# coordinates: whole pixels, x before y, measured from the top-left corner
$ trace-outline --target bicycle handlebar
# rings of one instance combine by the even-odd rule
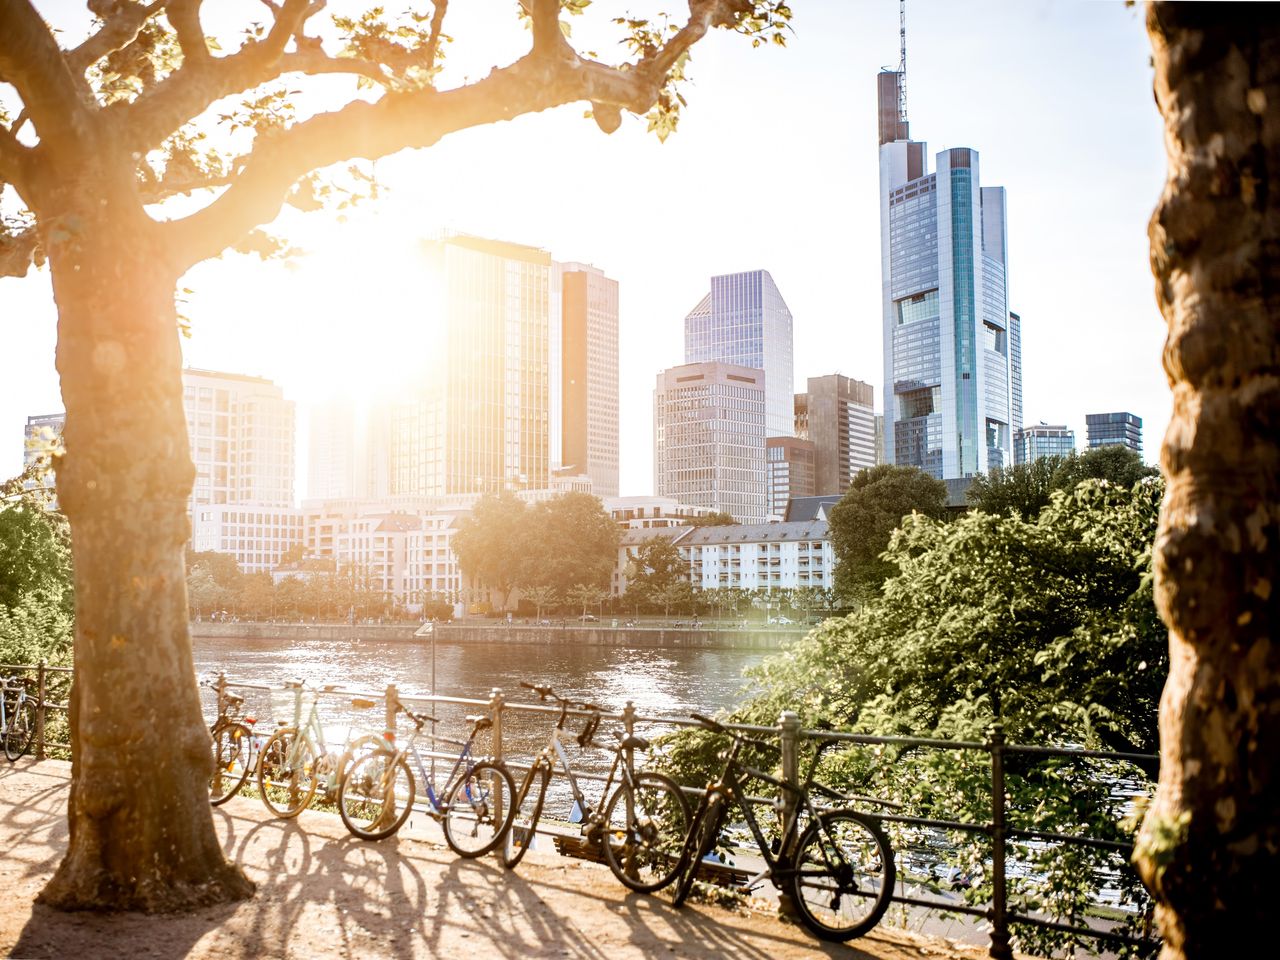
[[[520,680],[520,686],[538,694],[541,700],[551,699],[557,701],[564,709],[574,709],[591,712],[604,713],[604,708],[595,704],[581,701],[577,701],[561,696],[548,686],[539,686]]]

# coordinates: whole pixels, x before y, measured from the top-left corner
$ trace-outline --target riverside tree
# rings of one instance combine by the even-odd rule
[[[379,8],[320,27],[321,1],[267,1],[265,25],[247,22],[240,42],[212,41],[201,18],[215,7],[196,0],[88,0],[96,25],[84,42],[65,48],[30,0],[0,2],[0,81],[17,93],[0,113],[0,177],[26,208],[0,227],[0,275],[23,275],[31,264],[48,262],[59,312],[57,361],[66,413],[65,450],[56,470],[59,501],[71,524],[76,588],[75,685],[70,705],[74,755],[67,854],[40,898],[60,908],[175,910],[248,896],[253,886],[220,850],[206,799],[210,752],[195,685],[184,592],[183,547],[191,534],[185,508],[193,480],[182,401],[176,285],[189,268],[235,245],[272,249],[273,243],[252,231],[275,218],[286,202],[313,208],[323,191],[311,174],[334,164],[431,146],[449,133],[571,103],[590,103],[593,120],[606,133],[618,128],[623,110],[645,116],[659,137],[674,129],[682,101],[679,87],[692,46],[716,27],[744,33],[752,43],[782,41],[790,13],[783,0],[691,0],[679,22],[620,19],[624,61],[612,64],[573,48],[560,21],[563,11],[582,12],[585,0],[522,0],[517,9],[531,27],[528,53],[474,81],[438,87],[448,0],[417,4],[401,22],[390,22]],[[296,122],[286,108],[288,87],[320,75],[342,75],[367,85],[336,108]],[[246,122],[255,134],[250,149],[233,157],[201,149],[202,126],[229,97],[244,101],[231,123]],[[180,210],[154,207],[177,195],[186,197]]]
[[[1136,861],[1158,900],[1165,959],[1251,955],[1274,910],[1275,870],[1280,843],[1280,469],[1280,106],[1280,21],[1271,5],[1152,3],[1145,14],[1155,69],[1155,98],[1164,120],[1169,176],[1148,230],[1157,300],[1169,327],[1163,360],[1173,393],[1173,414],[1161,455],[1168,486],[1155,551],[1155,598],[1169,631],[1171,668],[1160,706],[1161,764],[1158,792],[1141,830]]]

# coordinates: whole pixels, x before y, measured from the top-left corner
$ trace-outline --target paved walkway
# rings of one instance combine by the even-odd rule
[[[350,838],[337,816],[307,811],[296,821],[272,820],[258,800],[236,798],[213,813],[225,849],[259,886],[253,900],[178,916],[62,914],[32,903],[64,852],[67,834],[65,808],[69,774],[67,762],[23,760],[0,771],[0,953],[21,958],[326,958],[551,957],[598,960],[664,957],[770,960],[823,956],[862,960],[975,959],[984,952],[886,929],[845,947],[823,944],[764,910],[731,909],[695,904],[676,911],[665,898],[628,893],[604,868],[532,852],[516,873],[505,871],[494,858],[462,861],[420,828],[376,844]]]

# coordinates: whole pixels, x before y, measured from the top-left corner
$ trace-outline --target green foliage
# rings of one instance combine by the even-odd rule
[[[678,548],[669,538],[655,536],[640,545],[628,567],[627,576],[626,602],[632,606],[653,605],[660,594],[687,574],[687,564],[681,556]]]
[[[503,606],[512,589],[519,586],[523,591],[543,587],[565,597],[577,585],[607,589],[617,556],[619,530],[596,497],[582,493],[570,492],[528,507],[511,491],[482,497],[453,538],[453,547],[463,571],[474,580],[503,593]]]
[[[486,495],[478,501],[470,514],[462,520],[452,540],[452,545],[462,571],[473,579],[500,590],[505,598],[519,580],[524,561],[523,546],[519,541],[524,527],[526,504],[512,492],[505,490],[499,493]]]
[[[59,604],[51,604],[39,593],[23,593],[12,606],[0,603],[0,662],[12,664],[36,664],[42,659],[55,666],[70,666],[74,633],[72,613]]]
[[[40,505],[39,496],[23,496],[0,506],[0,608],[18,608],[28,597],[71,616],[74,604],[69,526],[61,515]]]
[[[599,590],[607,589],[616,563],[620,532],[618,526],[604,510],[599,499],[589,494],[570,492],[535,504],[528,512],[515,539],[522,553],[516,583],[522,587],[548,586],[566,597],[577,587],[585,586]]]
[[[1144,465],[1137,454],[1122,446],[1109,446],[1092,449],[1082,454],[1072,453],[1065,457],[1043,457],[1030,463],[1004,468],[994,468],[988,475],[975,478],[966,496],[973,507],[988,513],[1003,515],[1013,510],[1026,519],[1033,519],[1050,501],[1050,494],[1056,490],[1069,492],[1086,479],[1102,479],[1126,489],[1143,478],[1159,475],[1157,469]]]
[[[784,708],[797,711],[806,727],[829,725],[862,733],[982,741],[998,719],[1009,741],[1035,745],[1074,745],[1121,752],[1154,753],[1158,747],[1157,707],[1168,665],[1166,632],[1155,612],[1152,590],[1152,549],[1164,483],[1155,477],[1126,488],[1096,481],[1053,493],[1048,506],[1033,520],[974,511],[948,525],[921,515],[908,517],[888,545],[887,558],[899,571],[858,614],[828,623],[750,672],[754,693],[732,719],[773,725]],[[1009,819],[1019,828],[1130,842],[1135,799],[1150,791],[1152,771],[1117,762],[1048,759],[1012,754],[1006,765]],[[821,779],[828,784],[900,802],[911,816],[977,822],[990,820],[990,758],[985,752],[921,749],[882,745],[845,750],[826,760]],[[1069,920],[1082,920],[1104,871],[1118,871],[1125,858],[1104,850],[1016,842],[1010,855],[1022,865],[1010,888],[1016,907]],[[989,843],[978,835],[948,836],[899,825],[891,828],[900,850],[953,863],[981,878],[965,897],[980,904],[990,898]],[[674,770],[687,782],[701,782],[713,766],[707,737],[682,733],[671,754]],[[1043,954],[1069,946],[1069,934],[1023,930],[1023,949]],[[1126,870],[1117,881],[1123,900],[1146,903],[1134,875]]]
[[[925,516],[939,518],[944,515],[947,493],[945,484],[913,467],[880,465],[860,471],[854,478],[848,491],[830,513],[830,533],[836,557],[835,586],[838,593],[850,599],[863,601],[877,595],[884,581],[898,572],[897,562],[882,556],[893,532],[902,524],[904,518],[915,512]]]

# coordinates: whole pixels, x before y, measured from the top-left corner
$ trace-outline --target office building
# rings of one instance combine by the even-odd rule
[[[878,78],[886,458],[892,463],[916,466],[941,479],[966,479],[1013,462],[1014,378],[1007,286],[1005,190],[982,184],[978,151],[960,146],[936,153],[934,173],[928,171],[926,143],[910,139],[905,110],[904,71],[883,71]]]
[[[1075,432],[1064,425],[1050,425],[1042,423],[1018,430],[1015,436],[1015,463],[1020,464],[1028,464],[1044,457],[1065,457],[1075,452]]]
[[[593,266],[576,263],[559,263],[561,320],[560,341],[561,429],[558,468],[590,477],[596,495],[617,496],[619,489],[618,307],[618,283]]]
[[[424,245],[425,268],[435,276],[435,298],[426,296],[423,309],[443,316],[442,347],[430,356],[414,394],[393,404],[389,442],[389,485],[391,495],[437,496],[500,490],[546,487],[551,468],[553,408],[559,410],[560,378],[552,386],[551,313],[560,296],[552,294],[552,261],[547,251],[517,244],[453,234]]]
[[[815,449],[815,486],[813,494],[842,494],[847,491],[854,475],[877,462],[876,421],[873,406],[873,388],[868,384],[836,374],[808,378],[806,393],[794,395],[796,435],[812,441]]]
[[[765,449],[765,373],[758,369],[715,361],[678,366],[658,373],[654,399],[654,495],[671,498],[690,505],[728,513],[741,522],[762,523],[767,515]]]
[[[792,316],[770,274],[765,269],[711,277],[710,291],[685,318],[685,360],[687,364],[715,361],[763,370],[766,396],[766,432],[768,436],[789,436],[793,434],[793,347]]]
[[[281,388],[267,379],[239,374],[185,368],[183,372],[183,399],[192,457],[196,472],[191,501],[193,506],[203,504],[252,504],[277,507],[294,506],[295,419],[293,402],[285,398]]]
[[[1020,315],[1011,311],[1009,315],[1008,338],[1010,369],[1011,424],[1014,434],[1023,429],[1023,394],[1021,348],[1021,320]]]
[[[788,502],[793,498],[814,496],[815,491],[815,445],[811,440],[789,437],[768,437],[766,441],[766,458],[769,517],[780,519],[786,514]]]
[[[307,499],[338,499],[358,496],[363,493],[357,489],[357,477],[362,471],[361,453],[357,427],[357,411],[354,403],[349,398],[335,397],[313,406],[310,412],[308,456]]]
[[[24,430],[23,463],[23,472],[32,471],[33,475],[23,481],[24,489],[33,490],[39,488],[41,502],[46,509],[58,509],[55,491],[56,479],[53,467],[52,457],[62,452],[62,433],[65,422],[65,414],[60,412],[54,414],[29,416]]]
[[[1142,453],[1142,418],[1127,412],[1110,412],[1086,415],[1087,439],[1089,449],[1112,445],[1125,446],[1141,457]]]

